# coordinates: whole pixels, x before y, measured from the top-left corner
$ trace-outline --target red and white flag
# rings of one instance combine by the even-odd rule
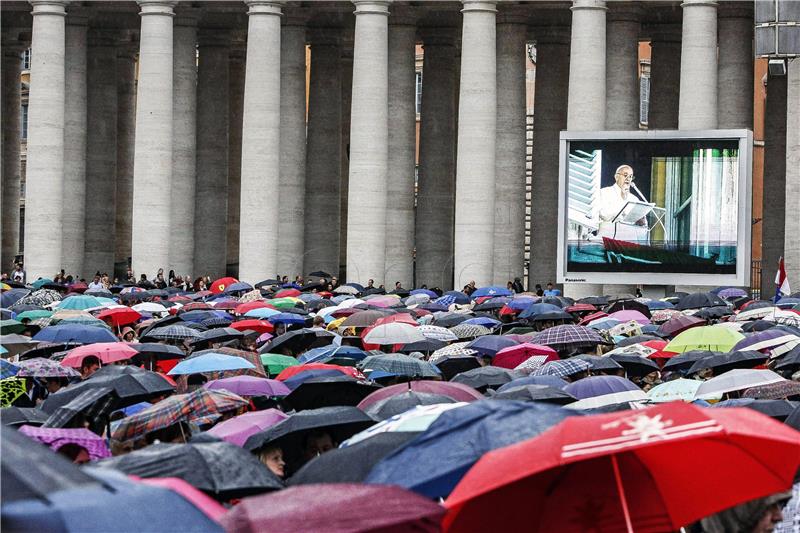
[[[783,257],[779,258],[779,265],[775,280],[776,290],[775,301],[777,302],[783,296],[788,296],[791,292],[789,282],[786,274]]]

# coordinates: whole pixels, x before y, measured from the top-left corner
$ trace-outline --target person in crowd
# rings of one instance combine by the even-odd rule
[[[84,357],[81,363],[80,369],[81,379],[85,380],[92,376],[100,367],[101,363],[100,359],[96,356],[92,355],[87,355],[89,356]]]
[[[98,271],[94,276],[92,281],[88,285],[87,291],[94,291],[101,290],[105,288],[101,280],[101,276]]]
[[[515,277],[513,283],[513,288],[514,292],[519,293],[521,293],[525,291],[520,278],[519,277]]]
[[[543,293],[545,297],[552,297],[559,296],[561,295],[561,291],[559,289],[555,288],[552,282],[548,282],[546,286],[546,290]]]
[[[69,384],[69,380],[64,377],[49,377],[45,379],[45,388],[49,394],[53,394],[57,392]]]
[[[701,520],[699,526],[695,526],[691,531],[702,533],[772,533],[777,525],[783,520],[783,507],[791,498],[791,491],[787,491],[773,494],[769,496],[752,500],[724,510],[716,514]]]
[[[136,333],[134,329],[129,326],[125,326],[121,331],[119,337],[122,342],[134,343],[138,341]]]
[[[336,445],[330,433],[326,431],[314,431],[306,435],[302,451],[303,461],[304,463],[323,453],[327,452],[336,447]]]
[[[63,445],[56,450],[57,453],[65,457],[75,464],[84,464],[90,462],[90,457],[88,452],[85,448],[74,443],[68,443]]]
[[[26,279],[26,274],[22,263],[15,263],[13,271],[11,273],[11,280],[17,282],[21,283],[25,283]]]
[[[268,446],[259,452],[258,455],[259,460],[273,473],[279,478],[284,479],[285,477],[285,468],[286,464],[283,455],[283,450],[277,446]]]

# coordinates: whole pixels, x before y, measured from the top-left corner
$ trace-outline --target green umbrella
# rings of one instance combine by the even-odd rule
[[[49,283],[53,283],[53,280],[48,278],[40,278],[30,284],[35,289],[39,289],[45,284]]]
[[[730,328],[718,326],[701,326],[688,329],[678,335],[662,349],[667,352],[683,353],[692,350],[708,350],[726,352],[730,351],[736,343],[745,338],[744,335]]]
[[[53,313],[52,311],[41,309],[43,310],[30,310],[19,313],[15,319],[21,321],[26,319],[30,320],[34,320],[42,318],[49,318]]]
[[[296,366],[300,364],[294,357],[278,354],[268,353],[260,355],[261,362],[271,376],[277,375],[284,369],[292,366]]]
[[[278,309],[284,309],[291,308],[296,306],[296,300],[289,298],[275,298],[277,299],[268,300],[268,303],[272,305]]]
[[[0,333],[3,334],[22,333],[26,329],[26,325],[16,320],[12,319],[7,319],[5,320],[0,320]]]

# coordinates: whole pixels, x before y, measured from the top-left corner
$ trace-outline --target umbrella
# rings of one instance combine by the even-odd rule
[[[63,365],[75,368],[80,368],[85,357],[90,356],[95,356],[104,364],[110,364],[119,361],[127,360],[139,353],[129,345],[121,342],[103,342],[99,343],[90,344],[72,349],[61,362]]]
[[[694,327],[681,333],[668,343],[664,351],[680,353],[692,350],[705,350],[730,351],[738,342],[744,338],[742,334],[728,328],[711,326]]]
[[[88,325],[74,324],[60,324],[46,327],[37,333],[32,340],[55,343],[60,342],[80,342],[86,344],[94,343],[115,342],[117,341],[116,337],[107,329]]]
[[[195,374],[199,373],[216,372],[231,370],[254,369],[255,365],[242,358],[219,353],[205,353],[196,357],[184,359],[169,371],[169,375]]]
[[[681,297],[676,306],[677,310],[693,309],[709,307],[727,307],[727,302],[715,294],[708,292],[703,293],[694,293]]]
[[[240,396],[286,396],[291,392],[282,382],[275,380],[244,375],[243,375],[214,380],[204,383],[204,388],[211,390],[217,390],[224,389]]]
[[[42,426],[54,428],[75,427],[83,427],[87,421],[91,429],[99,434],[104,430],[110,413],[121,403],[119,397],[111,387],[100,387],[83,390],[75,397],[59,407],[55,408],[52,414],[48,417]],[[46,405],[42,407],[52,407],[52,405]]]
[[[790,351],[793,347],[800,346],[800,337],[778,329],[773,329],[754,333],[742,339],[733,346],[732,351],[741,350],[766,350],[773,349],[773,354],[776,349],[781,348],[778,354]]]
[[[504,401],[500,402],[477,402],[442,413],[425,432],[409,443],[377,464],[365,481],[371,483],[399,485],[430,498],[446,497],[467,471],[487,452],[519,442],[537,435],[574,414],[558,406],[539,403]]]
[[[63,377],[68,378],[81,376],[78,372],[71,368],[50,359],[38,358],[33,358],[15,363],[20,369],[17,374],[20,377],[50,378]]]
[[[446,404],[418,405],[409,410],[382,421],[352,436],[341,444],[340,448],[348,447],[379,434],[397,432],[407,433],[411,432],[418,433],[426,431],[435,420],[444,412],[467,405],[464,401]]]
[[[734,369],[726,372],[704,382],[697,390],[697,398],[703,399],[717,397],[722,394],[729,392],[747,389],[754,387],[787,381],[780,375],[770,370],[742,369]]]
[[[398,322],[383,324],[376,326],[364,336],[363,340],[365,343],[383,345],[406,344],[425,340],[425,336],[418,331],[416,327],[409,324]]]
[[[800,402],[789,401],[780,399],[772,400],[760,400],[749,398],[741,398],[737,399],[727,400],[715,403],[712,407],[717,408],[744,407],[754,410],[779,421],[784,421],[800,404]]]
[[[569,409],[580,410],[599,410],[599,412],[605,412],[631,409],[636,408],[647,400],[647,394],[637,388],[636,390],[625,391],[591,397],[579,400],[565,407]]]
[[[661,369],[665,371],[680,371],[685,373],[696,361],[715,355],[721,354],[725,352],[703,350],[689,350],[669,359]]]
[[[377,370],[399,375],[414,377],[439,377],[442,373],[434,364],[401,354],[391,354],[387,355],[381,355],[369,356],[358,364],[366,373]]]
[[[309,363],[302,365],[289,367],[283,370],[276,378],[277,379],[284,382],[303,373],[318,370],[330,370],[352,377],[363,379],[364,377],[360,371],[354,368],[322,363]]]
[[[11,334],[18,334],[24,332],[27,327],[26,325],[14,319],[8,319],[4,320],[0,320],[0,334],[4,335]]]
[[[547,313],[558,313],[563,311],[560,306],[547,303],[533,303],[528,306],[519,314],[519,318],[522,319],[528,318]]]
[[[637,377],[642,377],[659,370],[659,366],[652,360],[638,355],[630,354],[612,354],[609,357],[623,367],[627,375]]]
[[[694,401],[698,389],[703,382],[698,380],[694,380],[679,378],[655,386],[647,392],[649,400],[654,403],[664,403],[674,401],[680,401],[689,402]]]
[[[27,391],[25,379],[21,379],[16,377],[8,377],[0,380],[0,407],[4,408],[12,406],[16,401],[25,395]],[[27,401],[22,405],[31,405],[30,401],[26,396],[22,399]]]
[[[486,454],[461,481],[445,503],[449,511],[445,521],[445,529],[452,532],[489,530],[506,531],[525,529],[544,531],[577,532],[599,527],[607,531],[675,531],[700,518],[742,502],[784,490],[791,486],[800,458],[800,444],[796,432],[758,413],[744,409],[717,410],[703,409],[685,403],[671,403],[647,409],[565,419],[554,429],[529,440]],[[704,472],[703,483],[697,483],[697,472]],[[709,490],[723,486],[726,490]]]
[[[463,321],[457,325],[453,326],[450,330],[458,339],[470,339],[490,334],[491,330],[484,326],[472,324],[464,324]],[[438,320],[437,323],[441,323]]]
[[[12,363],[5,359],[0,359],[0,379],[3,379],[15,376],[20,370],[20,367]]]
[[[580,359],[572,358],[571,359],[559,360],[553,361],[546,363],[533,372],[533,375],[540,376],[555,376],[560,378],[564,378],[585,372],[591,369],[591,363]]]
[[[440,326],[430,325],[422,325],[417,328],[417,331],[427,338],[447,342],[455,341],[459,339],[452,331]]]
[[[261,353],[277,353],[281,351],[288,351],[293,354],[299,354],[313,347],[322,346],[331,344],[337,335],[326,331],[308,328],[291,330],[272,339],[262,346],[259,351]]]
[[[154,444],[140,450],[98,463],[100,467],[116,469],[127,474],[148,478],[153,477],[176,477],[185,481],[194,487],[222,501],[226,500],[283,488],[283,483],[254,456],[233,443],[213,442],[174,444]]]
[[[23,335],[15,334],[10,334],[0,336],[0,345],[8,351],[3,356],[9,357],[26,352],[30,349],[36,347],[39,341]]]
[[[68,296],[58,303],[56,307],[60,309],[83,310],[101,307],[103,306],[102,301],[96,297],[84,295],[75,295],[73,296]]]
[[[556,351],[549,347],[528,343],[522,343],[503,348],[496,353],[492,360],[492,365],[504,368],[514,369],[524,362],[534,357],[537,357],[537,363],[540,365],[558,358]]]
[[[576,401],[576,398],[563,390],[546,385],[521,385],[523,386],[511,387],[492,396],[492,400],[510,400],[553,403],[560,405],[564,405]]]
[[[498,367],[486,366],[467,371],[459,374],[452,378],[451,382],[463,384],[471,387],[477,390],[485,390],[489,388],[495,389],[500,386],[511,381],[516,378],[522,377],[519,373]]]
[[[482,366],[480,361],[476,357],[470,356],[454,356],[438,360],[435,366],[442,372],[442,378],[446,380],[451,380],[456,375]]]
[[[318,377],[305,380],[283,399],[297,411],[309,409],[347,405],[355,406],[366,397],[380,387],[373,384],[355,379],[349,376],[339,374],[331,377]]]
[[[733,351],[735,352],[723,353],[714,355],[695,361],[693,365],[688,369],[687,374],[692,374],[697,373],[705,369],[713,369],[715,376],[735,368],[753,368],[767,361],[767,355],[761,353],[756,351]]]
[[[629,391],[640,391],[640,388],[626,378],[610,375],[600,375],[584,378],[569,384],[563,390],[579,399],[584,399]]]
[[[732,309],[729,307],[712,307],[710,308],[705,308],[701,309],[694,314],[694,316],[707,320],[718,319],[725,317],[732,314]]]
[[[425,533],[440,531],[440,523],[444,510],[440,505],[397,487],[390,487],[335,483],[329,484],[295,486],[275,494],[245,499],[223,517],[222,523],[228,533],[253,533],[261,531],[414,531]],[[376,510],[376,502],[380,502],[380,512]]]
[[[119,307],[117,308],[113,308],[105,309],[98,314],[97,317],[112,324],[113,326],[118,327],[125,325],[134,323],[143,317],[139,312],[127,307]]]
[[[232,323],[230,327],[240,331],[250,330],[255,331],[260,334],[267,333],[271,333],[275,330],[273,324],[266,320],[250,319],[242,320]],[[304,319],[303,321],[300,323],[304,323]]]
[[[238,280],[232,277],[223,277],[212,282],[209,288],[210,292],[214,294],[220,294],[225,291],[227,287],[234,284],[238,282]]]
[[[531,343],[536,344],[549,346],[555,349],[560,349],[586,347],[590,347],[605,343],[602,337],[596,332],[584,326],[570,325],[561,325],[552,327],[538,333],[531,338]]]
[[[76,445],[86,450],[89,456],[90,460],[98,460],[112,456],[103,438],[85,428],[65,428],[37,427],[24,425],[19,428],[19,432],[30,438],[48,446],[53,450],[57,451],[63,446],[71,444]]]
[[[546,385],[554,388],[563,389],[569,383],[558,376],[548,375],[535,376],[531,375],[513,380],[503,385],[497,389],[498,393],[503,392],[515,387],[530,385]]]
[[[363,360],[368,354],[359,348],[351,346],[345,346],[329,345],[312,349],[301,355],[298,359],[301,363],[320,362],[336,357],[357,360]]]
[[[365,410],[373,404],[379,401],[393,396],[411,391],[441,395],[446,396],[458,402],[470,402],[484,398],[482,394],[473,388],[463,384],[454,382],[448,382],[421,380],[384,387],[374,392],[359,403],[358,407]]]
[[[622,365],[610,357],[605,356],[596,356],[583,354],[574,357],[573,359],[578,359],[586,361],[591,364],[591,370],[596,372],[607,371],[612,371],[612,373],[616,373],[616,371],[623,369]]]
[[[201,333],[194,329],[185,326],[171,325],[155,328],[149,331],[140,337],[141,340],[181,341],[188,339],[197,339]]]
[[[0,422],[4,425],[17,427],[23,425],[36,426],[40,426],[48,419],[48,414],[40,409],[31,407],[13,407],[7,407],[2,409],[2,416],[0,416]]]
[[[800,398],[800,382],[789,380],[761,385],[746,389],[742,394],[742,398],[765,399],[763,400],[777,399]]]
[[[729,287],[721,290],[716,294],[721,297],[728,300],[740,297],[744,297],[748,296],[748,292],[740,288],[733,287]]]
[[[288,418],[288,415],[276,409],[267,409],[265,410],[248,412],[224,421],[209,429],[207,433],[241,447],[250,436],[260,431],[266,430],[279,422]]]
[[[175,346],[158,343],[134,343],[129,346],[141,354],[152,356],[157,360],[182,359],[186,354],[179,348]]]
[[[456,403],[456,401],[446,395],[409,391],[383,399],[370,405],[364,409],[367,414],[378,420],[385,420],[394,416],[405,412],[419,405],[424,405],[447,404]]]
[[[419,432],[385,432],[376,434],[352,445],[331,450],[314,458],[303,466],[289,481],[290,486],[318,483],[331,483],[360,482],[365,479],[375,464],[417,436]]]
[[[500,351],[505,348],[513,347],[519,344],[515,341],[506,337],[495,335],[487,335],[478,338],[468,343],[465,347],[475,351],[479,354],[485,356],[492,357]]]
[[[780,357],[775,365],[775,370],[790,370],[794,371],[800,368],[800,347],[796,347],[789,352]]]
[[[260,356],[261,361],[270,376],[276,376],[282,372],[283,370],[292,366],[297,366],[301,364],[293,357],[280,354],[262,353]]]

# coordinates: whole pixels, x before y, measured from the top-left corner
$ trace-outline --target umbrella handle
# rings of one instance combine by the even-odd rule
[[[611,457],[612,467],[613,467],[616,484],[626,523],[627,533],[634,533],[629,510],[624,491],[618,465],[616,454],[612,454]]]

